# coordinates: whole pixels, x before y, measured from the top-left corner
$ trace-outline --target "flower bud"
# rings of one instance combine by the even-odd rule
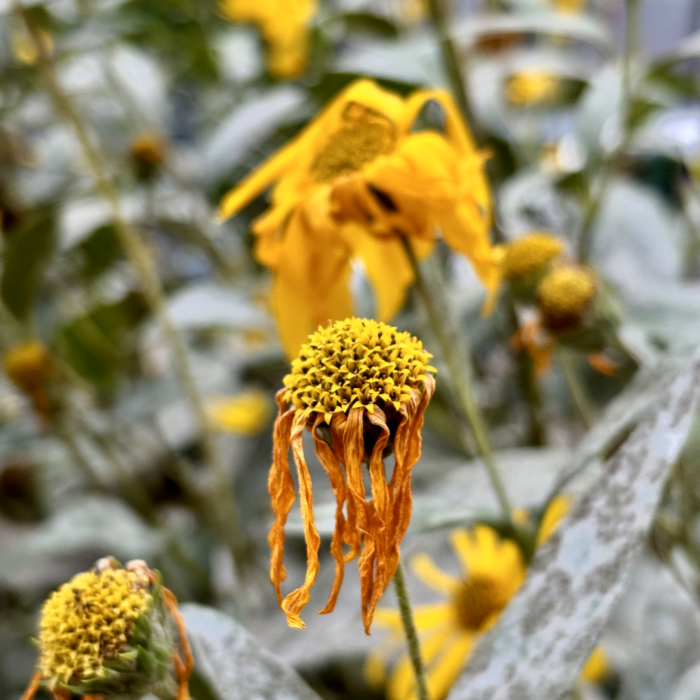
[[[503,277],[508,283],[515,299],[522,302],[531,302],[534,298],[537,287],[544,277],[550,272],[552,262],[561,255],[564,249],[564,245],[562,241],[544,232],[533,232],[514,241],[507,246],[502,269]]]
[[[5,367],[7,375],[13,384],[26,393],[31,394],[44,385],[51,373],[52,367],[52,361],[45,347],[39,341],[28,341],[9,350],[5,356]]]
[[[156,172],[164,161],[167,148],[165,140],[158,134],[153,132],[145,132],[135,137],[130,146],[130,151],[138,179],[147,180],[154,176]]]
[[[186,685],[191,667],[191,657],[178,610],[172,594],[162,586],[159,574],[150,570],[144,562],[136,560],[123,569],[112,556],[99,560],[93,570],[79,574],[52,594],[45,603],[41,611],[39,640],[40,656],[32,688],[40,683],[54,690],[59,689],[80,695],[98,695],[104,698],[118,697],[122,700],[135,700],[150,692],[161,700],[174,700],[179,697],[179,690]],[[185,656],[185,663],[179,657],[176,624]]]

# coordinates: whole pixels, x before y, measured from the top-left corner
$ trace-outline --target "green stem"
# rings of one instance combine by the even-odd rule
[[[596,194],[589,200],[585,213],[578,244],[578,259],[583,265],[589,260],[592,248],[593,228],[605,198],[605,194],[622,155],[627,149],[631,141],[632,133],[630,122],[632,93],[631,84],[631,71],[638,34],[639,22],[639,0],[626,0],[627,16],[627,23],[622,72],[621,114],[623,135],[619,144],[614,150],[604,165],[599,185]]]
[[[189,401],[199,427],[205,461],[211,471],[210,496],[221,530],[229,533],[226,541],[235,563],[248,560],[248,547],[243,538],[234,504],[232,488],[226,468],[217,448],[214,434],[209,424],[203,400],[195,383],[185,345],[167,310],[167,301],[155,268],[155,264],[148,247],[123,216],[118,193],[97,149],[93,144],[84,121],[57,79],[51,59],[26,9],[16,0],[14,6],[22,18],[34,43],[39,59],[38,63],[48,90],[57,110],[72,126],[95,178],[97,190],[109,206],[115,231],[121,244],[134,268],[148,304],[170,346],[177,376]]]
[[[471,107],[468,95],[464,73],[462,67],[462,60],[450,35],[446,13],[443,4],[444,0],[429,0],[429,10],[434,26],[439,38],[442,58],[448,77],[451,89],[460,108],[473,134],[477,135],[476,122]]]
[[[420,644],[411,606],[402,563],[400,559],[394,576],[393,581],[399,605],[399,610],[403,627],[407,642],[408,649],[416,683],[416,695],[419,700],[429,700],[425,671],[420,649]]]
[[[593,418],[594,412],[590,400],[577,372],[573,355],[566,349],[560,348],[557,353],[565,378],[575,404],[580,414],[583,423],[586,428],[590,428],[594,421]]]
[[[471,380],[473,373],[468,360],[458,351],[459,343],[448,329],[445,317],[435,302],[435,292],[429,288],[409,239],[403,235],[401,239],[414,272],[416,286],[425,307],[431,326],[441,348],[443,357],[449,369],[452,381],[452,386],[456,393],[464,417],[470,426],[480,455],[486,467],[493,488],[507,522],[512,524],[510,502],[495,462],[484,419],[474,397]]]

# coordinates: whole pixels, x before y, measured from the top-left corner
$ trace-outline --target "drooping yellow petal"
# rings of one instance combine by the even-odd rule
[[[476,643],[476,637],[468,632],[462,632],[450,645],[446,647],[444,652],[429,669],[427,675],[428,692],[431,700],[439,700],[445,697],[464,667]]]
[[[598,683],[606,678],[610,673],[610,664],[607,655],[601,646],[596,646],[582,669],[580,677],[585,680],[592,683]]]
[[[425,585],[441,593],[451,594],[460,586],[460,581],[455,577],[445,573],[437,567],[429,555],[421,553],[413,556],[410,561],[410,569]]]
[[[407,291],[414,280],[414,275],[401,242],[395,238],[379,238],[368,233],[357,225],[351,232],[356,255],[361,259],[377,299],[377,319],[382,320],[389,320],[401,309],[405,302]]]
[[[538,546],[548,539],[553,533],[562,519],[566,516],[570,509],[573,501],[570,497],[560,494],[551,501],[544,514],[538,531],[537,542]]]

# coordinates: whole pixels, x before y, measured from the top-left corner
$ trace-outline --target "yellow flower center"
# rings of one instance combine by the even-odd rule
[[[147,589],[147,582],[137,572],[111,569],[100,573],[88,572],[80,574],[54,592],[44,605],[41,613],[39,638],[41,650],[40,666],[44,677],[53,684],[57,682],[66,683],[103,675],[102,663],[124,651],[136,620],[148,608],[151,596]]]
[[[469,576],[457,590],[454,596],[454,604],[459,622],[465,629],[478,630],[495,614],[501,613],[511,599],[511,589],[502,582],[495,578],[481,574],[474,576]]]
[[[511,597],[511,589],[498,579],[481,574],[468,577],[461,585],[455,594],[453,602],[457,613],[458,620],[463,627],[470,630],[479,630],[493,615],[501,612],[507,605]]]
[[[503,263],[503,275],[506,280],[511,281],[536,273],[555,258],[560,255],[563,250],[563,243],[558,239],[545,233],[532,233],[516,240],[508,245]]]
[[[422,385],[426,372],[435,370],[427,364],[432,355],[423,350],[422,343],[410,334],[378,321],[353,318],[337,322],[312,334],[308,343],[302,346],[299,358],[293,361],[291,373],[285,376],[284,383],[288,390],[284,399],[305,412],[344,412],[356,406],[366,406],[371,412],[375,404],[392,403],[397,410],[401,402],[409,399],[416,388]]]
[[[320,152],[312,166],[313,175],[318,182],[329,182],[336,178],[359,170],[379,156],[390,153],[394,148],[397,140],[394,124],[388,117],[359,103],[351,102],[347,106],[342,117],[343,124],[328,140]]]
[[[543,279],[537,290],[537,304],[542,316],[545,326],[554,330],[578,324],[594,299],[596,292],[596,281],[592,274],[584,267],[569,266],[554,270]]]
[[[51,369],[51,360],[49,354],[42,344],[36,341],[30,341],[10,349],[5,357],[5,367],[8,377],[16,386],[24,391],[29,392],[36,390],[43,384]]]

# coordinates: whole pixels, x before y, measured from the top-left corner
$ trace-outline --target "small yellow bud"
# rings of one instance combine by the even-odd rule
[[[153,175],[157,169],[161,166],[164,161],[167,148],[165,139],[159,134],[155,132],[143,132],[135,137],[131,143],[130,148],[130,153],[136,167],[137,175],[142,178],[147,178]]]
[[[580,325],[595,299],[597,291],[597,283],[593,274],[586,268],[572,265],[555,269],[544,278],[537,289],[537,305],[540,311],[544,327],[554,332],[564,331],[573,329]]]
[[[509,282],[539,273],[546,266],[563,252],[564,246],[562,241],[544,232],[533,232],[514,241],[507,246],[503,264],[503,278]]]
[[[42,387],[51,372],[52,366],[52,361],[45,347],[39,341],[29,341],[10,349],[5,356],[5,367],[8,378],[20,389],[27,393],[33,393]]]

